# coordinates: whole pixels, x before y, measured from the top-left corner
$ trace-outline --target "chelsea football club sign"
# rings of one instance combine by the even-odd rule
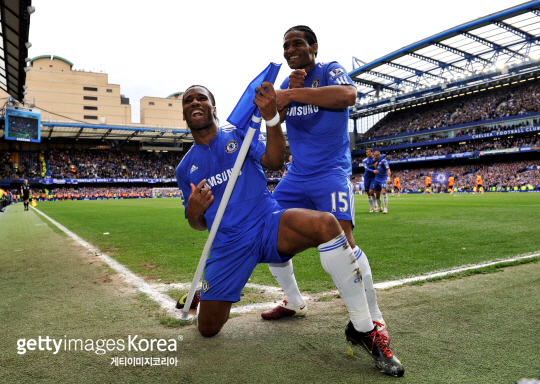
[[[448,179],[450,175],[450,173],[446,173],[440,172],[438,173],[434,173],[433,176],[433,184],[443,184],[447,185],[448,183]]]

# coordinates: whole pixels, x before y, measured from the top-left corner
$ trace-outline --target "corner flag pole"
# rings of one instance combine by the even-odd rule
[[[231,174],[215,217],[201,257],[193,280],[181,315],[181,320],[188,320],[189,316],[189,309],[199,282],[216,234],[232,193],[256,131],[262,120],[259,110],[257,108],[252,117],[252,123],[247,131]]]

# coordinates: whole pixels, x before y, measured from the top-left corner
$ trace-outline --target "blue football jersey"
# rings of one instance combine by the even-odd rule
[[[372,179],[374,176],[373,170],[371,168],[374,161],[373,157],[366,157],[362,162],[363,166],[365,170],[364,174],[364,178]]]
[[[365,170],[364,175],[365,178],[372,179],[375,177],[373,165],[375,162],[373,155],[370,159],[370,157],[365,158],[362,162],[363,166]],[[379,160],[380,161],[386,158],[386,154],[382,154]]]
[[[348,127],[349,113],[348,108],[336,109],[323,108],[319,106],[295,102],[291,102],[285,119],[289,144],[294,158],[293,164],[287,174],[287,178],[298,181],[317,179],[329,174],[338,174],[348,176],[352,175],[352,162],[349,148],[350,140]],[[354,85],[344,68],[336,62],[318,63],[308,72],[303,86],[314,88],[335,85]],[[287,89],[289,85],[289,80],[287,76],[280,89]]]
[[[379,159],[376,169],[379,173],[375,175],[375,181],[379,183],[385,183],[387,179],[387,170],[390,169],[388,162],[386,159]]]
[[[200,145],[194,144],[182,160],[176,169],[177,183],[184,196],[183,204],[186,211],[191,190],[190,182],[196,186],[204,179],[214,195],[214,201],[204,214],[209,231],[210,230],[240,149],[243,139],[241,132],[235,128],[221,128],[215,138],[207,145]],[[266,149],[266,143],[264,136],[260,135],[255,149],[251,148],[242,167],[241,172],[226,209],[214,242],[214,247],[229,245],[241,240],[244,236],[249,236],[249,231],[255,224],[261,220],[262,215],[280,208],[267,189],[267,181],[261,165],[260,160]]]
[[[285,164],[285,168],[287,172],[289,172],[292,165],[292,164],[293,163],[289,162]]]

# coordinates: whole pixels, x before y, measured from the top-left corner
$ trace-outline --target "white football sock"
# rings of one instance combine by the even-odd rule
[[[299,290],[294,274],[292,260],[290,260],[284,263],[276,263],[268,264],[271,273],[285,293],[288,303],[295,305],[299,305],[304,303],[304,301]]]
[[[370,209],[374,209],[374,205],[373,207],[374,203],[372,198],[373,197],[368,195],[368,202],[370,206]]]
[[[378,306],[376,294],[373,283],[372,275],[370,266],[366,254],[356,246],[353,250],[355,257],[362,272],[362,277],[364,284],[366,295],[367,300],[371,317],[376,320],[383,320],[382,314]]]
[[[343,232],[339,236],[328,242],[320,245],[318,247],[323,268],[331,277],[343,300],[347,308],[355,329],[360,332],[367,332],[373,330],[373,325],[368,306],[360,269],[350,246]]]
[[[388,195],[386,194],[384,195],[383,196],[383,202],[385,207],[387,207],[388,203]]]
[[[381,199],[379,198],[380,199],[376,199],[378,207],[381,208],[382,208]]]

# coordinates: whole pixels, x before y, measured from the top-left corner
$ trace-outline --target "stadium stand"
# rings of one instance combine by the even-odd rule
[[[464,152],[477,152],[497,149],[516,148],[530,146],[536,146],[540,145],[540,136],[533,134],[529,134],[514,138],[504,137],[497,140],[489,139],[465,142],[466,143],[450,143],[439,146],[429,146],[422,149],[409,149],[390,151],[387,155],[387,160],[394,160],[412,158],[417,158],[429,156],[450,154]],[[362,162],[357,157],[354,160],[355,163]]]
[[[18,152],[0,151],[0,179],[38,179],[42,172],[41,168],[40,155],[43,156],[47,175],[53,179],[60,180],[95,179],[124,179],[128,180],[146,178],[157,179],[168,178],[175,179],[175,170],[184,155],[176,152],[170,153],[125,152],[121,151],[88,150],[61,149],[52,149],[48,151],[38,152],[24,151]],[[280,171],[274,171],[264,170],[270,182],[276,182],[281,179],[284,169]],[[110,187],[106,188],[93,188],[92,193],[104,193],[108,195],[116,192],[121,193],[117,189]],[[45,193],[40,184],[33,187],[41,193]],[[89,192],[88,188],[77,189],[79,194]],[[72,187],[65,190],[73,191]]]
[[[540,158],[540,68],[540,11],[538,2],[529,2],[455,27],[405,47],[367,64],[353,58],[353,66],[358,65],[349,74],[358,87],[357,104],[349,111],[356,141],[352,154],[354,179],[360,181],[363,170],[361,163],[367,148],[373,148],[387,155],[393,174],[400,177],[402,188],[410,192],[423,191],[425,183],[423,178],[436,172],[452,173],[456,180],[456,186],[463,191],[471,191],[475,186],[476,175],[482,176],[487,191],[538,191],[538,169]]]
[[[369,131],[402,134],[401,142],[383,135],[380,140],[360,144],[366,147],[370,146],[386,154],[395,175],[399,176],[405,193],[423,191],[424,185],[423,177],[434,172],[452,173],[456,179],[456,187],[463,191],[470,191],[475,187],[473,178],[464,176],[477,173],[482,176],[486,191],[538,190],[540,182],[536,168],[540,165],[538,153],[540,149],[540,117],[531,117],[524,119],[522,115],[540,112],[540,104],[537,100],[540,90],[535,80],[534,84],[501,88],[478,95],[474,94],[467,96],[465,100],[452,99],[433,108],[428,104],[405,110],[407,116],[414,116],[414,120],[399,124],[405,115],[402,111],[391,112]],[[353,152],[353,167],[360,167],[365,150]],[[398,127],[412,127],[404,134],[394,129]],[[445,131],[429,132],[443,126],[450,128]],[[507,118],[504,123],[492,122],[501,117]],[[435,124],[430,128],[425,130],[426,124]],[[504,156],[513,155],[512,161]],[[446,125],[449,121],[460,123]],[[532,172],[525,172],[528,166]],[[460,160],[456,160],[456,156],[460,156]]]
[[[540,80],[536,80],[531,84],[521,84],[484,93],[479,95],[473,94],[458,98],[425,105],[416,108],[401,110],[387,115],[364,134],[368,139],[429,130],[442,127],[456,126],[467,123],[488,121],[499,118],[526,114],[540,111]]]
[[[400,178],[402,188],[404,192],[423,192],[425,184],[424,176],[431,176],[436,172],[443,172],[451,174],[455,179],[455,186],[459,191],[468,192],[473,191],[476,181],[476,175],[482,176],[484,188],[486,192],[494,191],[499,192],[528,191],[540,191],[540,160],[534,160],[532,161],[514,161],[500,162],[488,164],[478,164],[454,166],[416,168],[409,170],[402,170],[394,172],[394,177],[396,176]],[[446,186],[435,184],[435,189],[441,189],[446,191]]]
[[[154,192],[152,188],[140,187],[125,187],[121,188],[115,187],[68,187],[66,188],[55,188],[50,190],[44,188],[32,190],[32,199],[38,202],[49,201],[78,200],[96,200],[119,199],[163,198],[183,197],[181,191],[170,191]],[[13,194],[15,203],[21,201],[20,196],[20,191],[16,189],[7,190]]]
[[[63,150],[54,149],[44,152],[47,158],[47,171],[52,177],[60,179],[93,178],[138,178],[143,177],[148,178],[175,177],[175,169],[184,155],[177,153],[120,152],[79,150]],[[14,168],[13,153],[6,151],[0,151],[0,178],[4,179],[15,178],[35,178],[40,172],[39,152],[30,152],[16,153],[21,160],[17,168]],[[267,178],[280,178],[284,169],[280,171],[266,171]]]

